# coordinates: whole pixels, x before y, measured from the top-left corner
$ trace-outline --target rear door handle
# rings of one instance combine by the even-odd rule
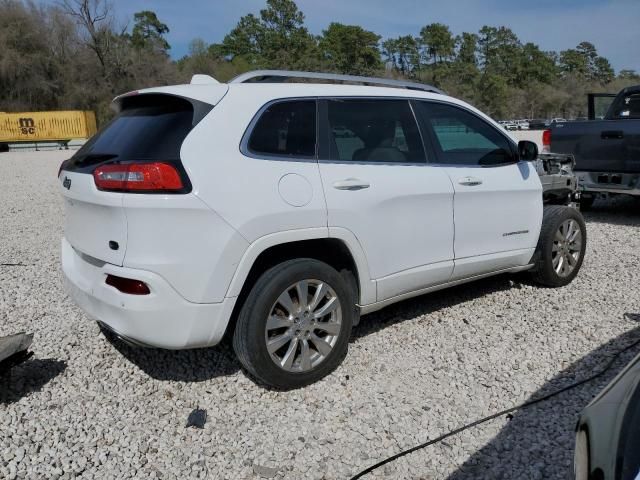
[[[462,178],[458,180],[459,185],[470,186],[475,186],[483,184],[482,180],[476,177],[467,176]]]
[[[348,190],[353,191],[365,189],[370,187],[370,183],[354,178],[350,178],[334,182],[333,187],[339,190]]]
[[[604,139],[623,139],[624,135],[623,131],[602,131],[601,134],[601,138]]]

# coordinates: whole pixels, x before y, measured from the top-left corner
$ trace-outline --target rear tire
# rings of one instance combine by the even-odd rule
[[[353,290],[342,275],[329,265],[314,259],[295,259],[281,263],[262,274],[252,288],[239,314],[233,337],[233,347],[238,358],[249,374],[261,383],[279,389],[299,388],[319,380],[334,370],[343,360],[347,352],[352,326],[355,319],[355,298]]]
[[[571,207],[558,205],[544,206],[543,222],[535,255],[535,266],[532,272],[533,280],[541,285],[549,287],[561,287],[570,283],[578,273],[582,265],[586,248],[587,235],[586,228],[583,218],[579,211]]]

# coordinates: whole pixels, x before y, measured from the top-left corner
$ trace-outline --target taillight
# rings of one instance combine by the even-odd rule
[[[107,275],[105,283],[112,286],[118,290],[123,293],[134,295],[147,295],[151,293],[147,285],[143,282],[139,280],[131,279],[126,278],[112,275]]]
[[[181,191],[184,187],[179,171],[172,165],[167,163],[154,162],[154,163],[111,164],[100,166],[94,170],[93,175],[96,186],[99,190],[118,191],[131,191],[140,192],[147,191],[164,192]]]
[[[543,152],[547,152],[546,153],[550,152],[551,140],[551,135],[552,133],[550,129],[547,129],[543,131],[542,136]]]

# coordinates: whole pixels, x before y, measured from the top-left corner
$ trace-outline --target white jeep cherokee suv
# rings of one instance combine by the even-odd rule
[[[540,179],[532,162],[538,153],[529,141],[516,145],[502,127],[478,110],[429,86],[390,80],[293,72],[262,71],[245,74],[224,85],[206,76],[195,76],[192,84],[139,90],[114,99],[119,114],[60,168],[59,179],[65,205],[65,236],[62,241],[62,266],[72,298],[92,317],[122,337],[141,344],[170,349],[216,346],[226,333],[233,336],[234,351],[248,372],[266,385],[289,389],[313,382],[335,369],[345,356],[351,331],[361,315],[404,299],[490,275],[531,269],[540,284],[563,287],[575,277],[582,263],[586,244],[585,226],[579,211],[568,206],[544,206]],[[325,83],[284,83],[286,77],[322,78]],[[328,80],[348,81],[353,84],[327,84]]]

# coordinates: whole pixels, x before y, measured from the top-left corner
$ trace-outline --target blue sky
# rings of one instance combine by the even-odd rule
[[[449,25],[455,35],[465,31],[477,32],[483,25],[507,26],[514,30],[521,40],[534,42],[545,50],[561,50],[574,47],[583,40],[594,42],[600,54],[610,59],[616,71],[629,67],[640,72],[640,0],[397,0],[296,0],[297,5],[305,13],[307,26],[312,33],[319,34],[332,21],[360,25],[385,37],[410,34],[417,35],[422,25],[439,22]],[[170,27],[169,42],[172,46],[172,56],[178,58],[188,52],[189,41],[198,36],[209,43],[220,42],[242,15],[252,12],[257,14],[267,0],[115,0],[116,11],[123,22],[130,21],[134,12],[145,9],[155,10],[162,21]]]

